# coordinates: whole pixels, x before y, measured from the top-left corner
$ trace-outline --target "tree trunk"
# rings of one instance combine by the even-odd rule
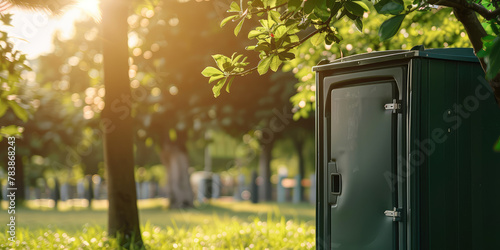
[[[104,134],[104,158],[107,170],[109,209],[108,214],[108,231],[110,236],[114,237],[119,236],[121,244],[128,242],[132,239],[135,243],[142,244],[137,207],[137,196],[135,187],[134,172],[133,139],[133,125],[130,113],[131,107],[120,100],[131,97],[128,74],[128,50],[127,37],[128,27],[127,20],[130,1],[110,0],[102,0],[102,25],[104,84],[106,90],[105,101],[106,105],[102,113],[101,124]]]
[[[189,165],[189,158],[187,149],[185,145],[186,139],[182,134],[175,140],[171,140],[169,138],[165,138],[162,144],[162,148],[160,154],[160,159],[167,170],[169,194],[169,208],[187,208],[194,207],[193,202],[194,197],[190,182],[190,176],[188,171]],[[166,136],[168,137],[168,132]]]
[[[263,201],[272,201],[272,188],[270,179],[271,175],[270,163],[272,158],[272,151],[274,144],[274,139],[268,143],[261,145],[262,147],[259,159],[259,169],[260,179],[259,194],[259,198]]]
[[[476,12],[470,9],[463,9],[453,8],[453,12],[457,18],[463,25],[466,31],[473,46],[474,50],[476,54],[482,49],[483,45],[481,38],[487,35],[486,31],[484,29],[478,19]],[[500,108],[500,72],[493,79],[489,81],[490,86],[492,87],[497,104]],[[483,58],[479,58],[482,67],[484,72],[486,72],[487,66]]]

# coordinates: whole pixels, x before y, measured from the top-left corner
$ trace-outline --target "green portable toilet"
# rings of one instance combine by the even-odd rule
[[[500,112],[477,58],[471,49],[425,49],[419,47],[409,50],[375,52],[338,59],[329,64],[315,67],[316,75],[316,119],[317,227],[317,249],[373,249],[377,250],[394,249],[500,249],[500,153],[493,152],[493,147],[500,134]]]

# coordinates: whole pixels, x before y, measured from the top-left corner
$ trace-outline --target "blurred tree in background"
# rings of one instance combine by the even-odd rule
[[[27,180],[33,186],[41,176],[57,177],[62,183],[77,175],[102,174],[115,177],[114,182],[127,187],[120,191],[128,194],[121,205],[114,205],[114,219],[110,219],[110,234],[123,230],[129,234],[138,233],[135,203],[134,167],[145,167],[135,173],[139,182],[146,178],[142,170],[161,163],[166,166],[171,208],[192,207],[194,198],[189,181],[190,167],[196,165],[199,171],[204,163],[203,150],[215,140],[206,136],[208,131],[231,136],[248,148],[230,148],[234,161],[219,162],[212,170],[221,171],[245,168],[259,169],[261,183],[259,199],[271,200],[271,177],[278,167],[297,161],[297,169],[293,171],[303,177],[313,169],[313,119],[315,84],[311,67],[324,59],[330,60],[358,53],[392,49],[408,49],[415,45],[423,44],[428,47],[458,47],[471,46],[467,35],[449,8],[428,8],[424,11],[413,11],[407,14],[391,40],[380,41],[377,29],[385,23],[373,8],[368,12],[345,2],[335,24],[335,38],[325,29],[323,13],[318,9],[306,14],[301,1],[266,3],[270,8],[256,7],[264,21],[245,19],[243,7],[226,1],[128,1],[130,8],[115,1],[103,0],[103,24],[90,19],[76,24],[75,35],[69,40],[54,38],[55,51],[31,63],[36,73],[22,73],[30,67],[19,52],[13,52],[6,33],[1,33],[2,67],[0,95],[0,121],[2,126],[1,135],[19,135],[24,127],[24,139],[19,141],[18,153],[24,160],[16,164],[20,170],[25,163]],[[229,88],[233,75],[249,73],[236,67],[221,76],[217,71],[204,71],[205,76],[213,77],[210,85],[200,73],[213,59],[224,69],[237,62],[241,66],[247,62],[262,73],[269,68],[277,72],[281,64],[283,72],[263,75],[253,74],[237,79],[238,84]],[[301,43],[292,49],[271,56],[273,43],[285,36],[281,15],[302,15],[305,22],[287,30],[289,38],[284,44]],[[224,20],[238,19],[237,30],[241,35],[235,40],[233,30],[219,28],[228,5],[238,16]],[[216,53],[228,55],[243,46],[262,52],[259,58],[232,57],[210,56]],[[105,136],[109,136],[108,129],[123,124],[124,130],[102,146]],[[111,156],[116,158],[112,171],[103,171],[104,159]],[[287,12],[265,12],[282,8],[286,4],[296,8]],[[332,45],[329,39],[338,39],[337,34],[343,34],[342,43]],[[110,71],[119,74],[110,86],[105,78],[116,76]],[[262,47],[254,47],[256,42],[247,38],[249,33]],[[312,26],[301,31],[299,25],[308,25]],[[311,38],[303,41],[297,40],[299,36]],[[122,22],[115,24],[115,14]],[[133,218],[118,223],[119,218]],[[123,207],[127,208],[128,214],[120,212]],[[257,32],[249,28],[261,26]],[[8,15],[3,15],[4,22],[8,22]],[[114,39],[121,39],[116,43],[108,43]],[[111,54],[105,55],[105,45]],[[219,93],[231,90],[231,95]],[[111,197],[121,197],[112,191]],[[272,164],[275,156],[281,157]],[[265,4],[258,0],[253,4]]]
[[[132,241],[142,244],[139,226],[136,199],[136,191],[134,187],[134,163],[132,149],[133,144],[132,121],[129,115],[125,117],[119,115],[107,104],[103,109],[101,124],[104,129],[104,150],[105,160],[108,172],[109,214],[108,229],[111,236],[121,235],[122,240]],[[104,69],[105,75],[104,81],[108,92],[104,97],[105,101],[109,103],[123,96],[130,95],[130,91],[128,75],[128,58],[127,35],[128,29],[127,18],[132,1],[119,1],[107,0],[102,3],[103,16],[102,25],[103,30],[102,37]],[[76,4],[76,1],[69,0],[56,1],[52,0],[42,1],[10,0],[6,2],[18,7],[56,13],[61,12],[66,6]],[[20,164],[18,170],[22,180],[22,164]],[[16,72],[8,72],[10,77]],[[16,105],[10,105],[14,110]],[[19,111],[15,114],[19,116]],[[2,66],[8,63],[4,62]]]
[[[159,2],[153,4],[137,4],[136,11],[126,19],[130,27],[128,44],[130,53],[128,74],[131,79],[132,92],[129,97],[111,101],[110,106],[120,115],[130,114],[134,117],[136,145],[136,155],[143,164],[155,164],[155,157],[151,153],[156,151],[159,157],[172,173],[183,173],[177,176],[170,173],[170,191],[180,190],[185,193],[171,193],[169,197],[174,197],[171,207],[192,206],[192,199],[189,195],[187,141],[203,141],[206,129],[222,130],[238,138],[248,131],[256,128],[255,133],[259,136],[259,128],[270,127],[269,123],[279,113],[286,113],[289,108],[288,100],[293,91],[292,78],[287,75],[248,78],[246,87],[235,90],[234,96],[228,96],[220,100],[213,100],[209,85],[200,86],[203,77],[195,73],[207,63],[202,55],[208,55],[220,47],[229,51],[244,42],[219,38],[223,36],[229,38],[233,35],[216,28],[221,17],[217,11],[226,6],[223,2],[211,3]],[[27,159],[28,164],[37,168],[29,182],[36,182],[36,176],[44,171],[55,172],[65,168],[82,168],[84,174],[97,174],[102,159],[101,146],[103,132],[99,125],[104,104],[105,89],[102,83],[103,63],[101,32],[99,25],[90,20],[78,24],[73,38],[67,41],[54,38],[55,52],[38,58],[36,80],[31,83],[37,110],[33,125],[29,125],[31,145],[27,145],[31,159]],[[265,154],[260,154],[266,160],[261,160],[261,168],[270,170],[272,143],[266,142]],[[59,147],[46,146],[46,140],[54,138],[53,143]],[[196,41],[212,41],[212,43],[201,47]],[[192,20],[203,18],[203,26]],[[166,60],[183,56],[183,60]],[[273,140],[279,136],[273,134],[281,130],[272,133]],[[265,192],[271,194],[269,185]],[[62,183],[65,176],[58,176]],[[269,180],[269,174],[264,178]]]
[[[21,83],[24,82],[22,76],[25,72],[31,70],[26,59],[26,55],[20,52],[15,50],[12,42],[6,31],[0,31],[0,121],[5,120],[9,120],[12,122],[1,122],[0,131],[0,143],[5,138],[13,137],[17,138],[21,138],[24,129],[22,125],[29,119],[29,112],[31,108],[21,88]],[[14,155],[13,159],[17,167],[14,176],[9,175],[9,177],[16,179],[14,187],[19,190],[17,198],[19,204],[23,204],[25,187],[24,178],[24,170],[21,155]],[[0,15],[0,25],[11,26],[12,14],[1,14]],[[3,162],[7,162],[13,157],[7,158],[7,151],[0,152],[0,158]],[[7,170],[7,164],[5,164],[5,170]],[[11,145],[15,148],[16,144]]]

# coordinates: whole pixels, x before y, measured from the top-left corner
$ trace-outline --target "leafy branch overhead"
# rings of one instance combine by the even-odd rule
[[[262,75],[270,70],[277,71],[283,62],[292,60],[296,57],[299,46],[309,39],[314,46],[324,44],[329,45],[342,42],[342,36],[350,34],[339,34],[337,27],[339,19],[348,19],[359,31],[363,31],[363,19],[374,9],[384,21],[380,26],[378,32],[381,41],[388,40],[397,34],[405,18],[411,13],[417,11],[427,11],[442,7],[451,7],[454,12],[469,11],[479,15],[481,24],[477,29],[484,29],[488,36],[481,35],[477,38],[472,34],[468,34],[471,41],[479,39],[481,46],[476,50],[487,73],[487,78],[491,80],[497,77],[500,67],[500,57],[499,18],[500,14],[499,1],[495,0],[415,0],[411,1],[395,0],[383,0],[377,1],[372,5],[370,1],[344,0],[252,0],[247,2],[241,1],[231,3],[227,12],[231,14],[222,20],[221,28],[231,22],[236,23],[234,34],[239,36],[246,19],[258,18],[258,26],[249,31],[247,35],[248,39],[256,41],[255,45],[246,47],[246,50],[257,52],[260,61],[254,66],[249,66],[242,55],[235,53],[231,58],[221,55],[213,56],[218,68],[208,67],[203,71],[203,75],[210,78],[209,83],[214,83],[213,92],[215,97],[219,96],[222,88],[226,85],[226,91],[229,92],[231,84],[236,76],[243,76],[255,71]],[[467,30],[468,20],[460,20]]]
[[[20,96],[20,89],[19,84],[22,80],[22,72],[31,70],[27,63],[26,55],[22,54],[20,51],[16,51],[12,42],[11,42],[7,32],[0,31],[0,112],[0,118],[5,115],[10,108],[16,117],[24,122],[28,121],[29,115],[28,111],[29,106],[22,103]],[[14,125],[0,128],[0,142],[2,137],[15,136],[21,136],[20,132],[23,128]],[[0,14],[0,25],[11,26],[12,14]]]

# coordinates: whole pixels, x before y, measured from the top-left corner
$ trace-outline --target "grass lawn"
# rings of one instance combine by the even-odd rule
[[[213,201],[209,204],[202,204],[193,209],[181,210],[170,210],[165,208],[166,201],[162,199],[156,200],[139,200],[140,220],[142,225],[143,239],[147,248],[152,249],[253,249],[303,249],[314,248],[314,225],[315,211],[314,206],[306,203],[298,204],[286,203],[282,204],[274,203],[265,203],[253,204],[249,202]],[[19,208],[16,212],[16,238],[18,242],[8,246],[37,248],[44,241],[49,249],[93,249],[98,248],[102,249],[117,248],[116,242],[106,236],[107,211],[105,202],[98,202],[93,203],[93,210],[82,208],[69,208],[67,204],[61,203],[58,211],[44,207],[39,204],[28,203],[26,208]],[[0,249],[7,247],[8,239],[6,232],[0,232]],[[9,216],[4,209],[0,214],[0,224],[5,225],[8,221]]]

